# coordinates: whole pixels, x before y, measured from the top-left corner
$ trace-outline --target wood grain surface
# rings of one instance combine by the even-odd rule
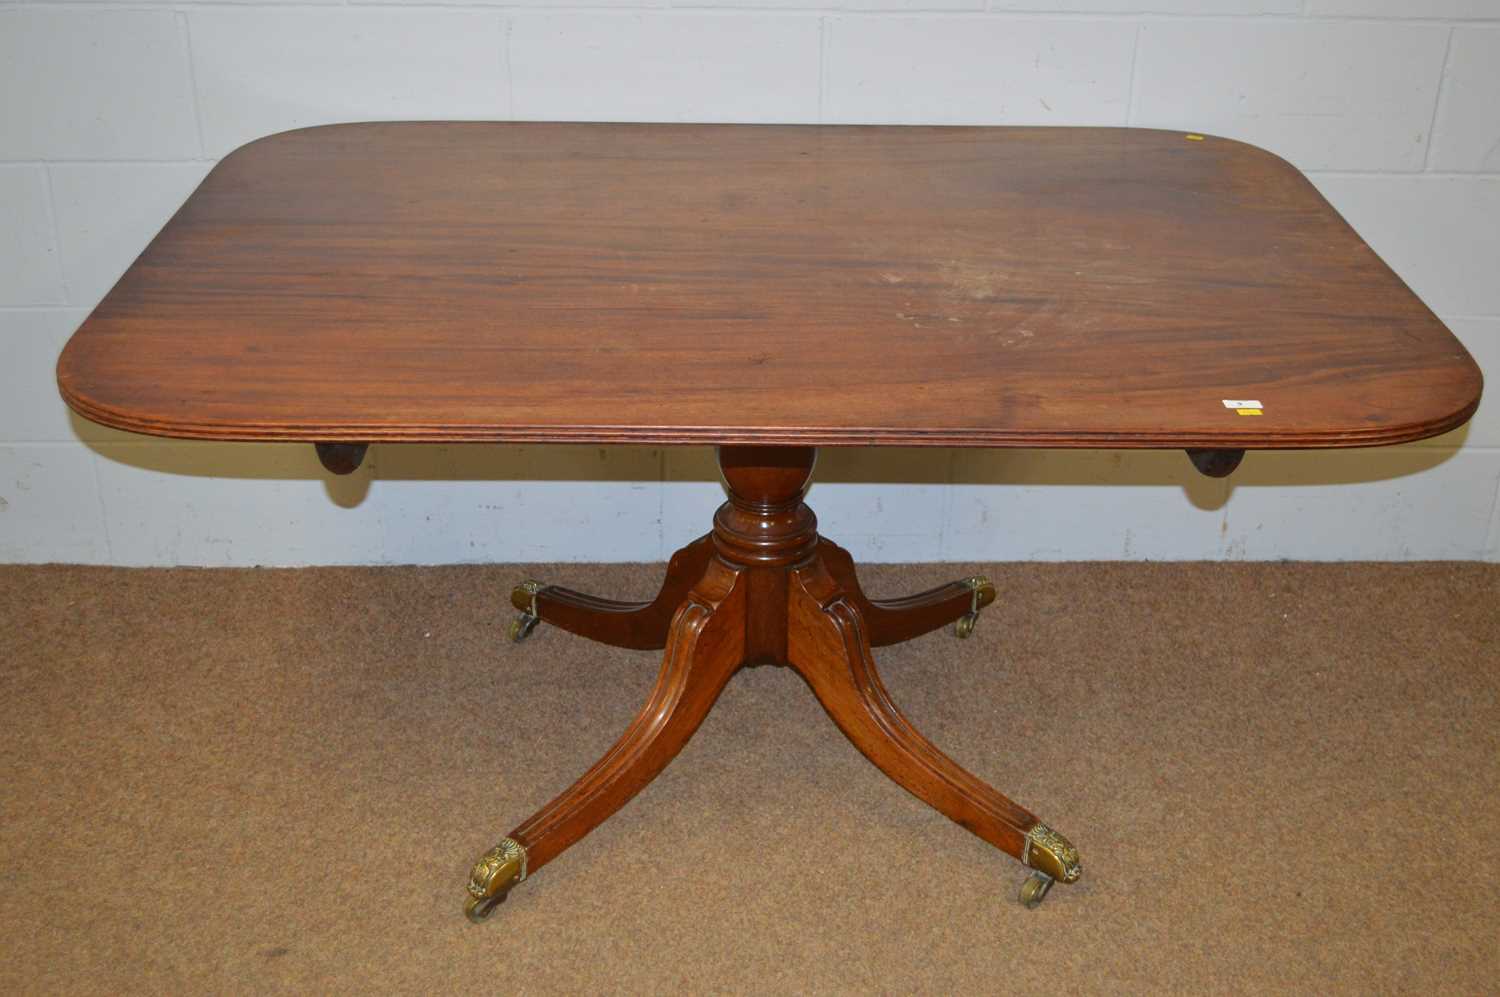
[[[1291,165],[1235,140],[1130,129],[437,123],[335,124],[253,141],[222,160],[70,340],[57,370],[63,397],[83,416],[122,429],[185,438],[330,441],[487,441],[1245,448],[1369,445],[1425,438],[1463,423],[1478,405],[1481,373],[1461,345]],[[1263,415],[1238,415],[1223,399],[1261,401]]]

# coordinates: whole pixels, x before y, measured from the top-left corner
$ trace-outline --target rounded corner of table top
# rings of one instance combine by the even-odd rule
[[[405,122],[350,121],[324,123],[301,126],[261,135],[245,141],[224,155],[218,162],[222,163],[242,158],[249,154],[275,148],[284,145],[302,143],[318,137],[331,137],[343,134],[358,134],[376,127],[410,124]]]
[[[151,432],[140,427],[140,420],[129,412],[118,409],[80,385],[88,379],[86,373],[80,369],[80,363],[86,367],[87,361],[79,359],[89,348],[88,320],[74,332],[63,348],[54,369],[54,377],[59,395],[71,411],[93,423],[112,429],[139,432]]]
[[[1159,127],[1144,128],[1128,126],[1122,130],[1152,135],[1165,142],[1184,143],[1187,148],[1197,147],[1226,149],[1246,158],[1252,158],[1275,164],[1289,171],[1302,173],[1297,167],[1283,156],[1268,148],[1245,140],[1206,131],[1202,132],[1189,129],[1171,129]]]

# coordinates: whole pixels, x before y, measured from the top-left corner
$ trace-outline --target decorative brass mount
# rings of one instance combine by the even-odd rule
[[[1021,903],[1029,908],[1034,908],[1042,902],[1055,881],[1070,883],[1078,881],[1082,871],[1077,850],[1064,836],[1042,823],[1037,823],[1027,831],[1025,848],[1021,860],[1035,870],[1022,885],[1019,896]]]
[[[480,858],[472,870],[467,889],[469,896],[465,906],[465,914],[471,921],[478,922],[489,916],[494,907],[504,900],[511,888],[525,879],[527,872],[527,856],[525,848],[512,838],[507,837]]]

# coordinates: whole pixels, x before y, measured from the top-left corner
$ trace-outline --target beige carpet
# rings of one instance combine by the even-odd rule
[[[661,566],[528,566],[234,571],[0,567],[0,992],[946,993],[1055,992],[1491,992],[1500,978],[1500,565],[1082,564],[867,567],[867,588],[888,596],[987,569],[1003,593],[967,643],[944,632],[878,653],[889,687],[916,724],[952,755],[1073,838],[1086,875],[1030,912],[1015,903],[1021,868],[889,783],[841,737],[794,674],[765,668],[742,672],[678,761],[615,818],[520,887],[485,925],[461,917],[462,886],[473,858],[582,772],[622,731],[655,677],[655,655],[606,649],[545,627],[522,646],[504,642],[509,584],[529,574],[621,598],[653,591]]]

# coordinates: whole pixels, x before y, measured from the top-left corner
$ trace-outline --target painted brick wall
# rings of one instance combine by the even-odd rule
[[[534,447],[380,448],[352,479],[328,480],[307,447],[171,443],[105,430],[70,417],[56,396],[51,368],[62,342],[219,156],[251,138],[296,126],[361,118],[472,118],[1140,125],[1209,131],[1262,144],[1294,161],[1459,335],[1492,376],[1500,372],[1500,0],[724,0],[666,3],[231,3],[0,3],[0,560],[160,564],[273,564],[661,558],[701,530],[720,495],[708,451]],[[1500,558],[1500,402],[1490,401],[1467,429],[1416,446],[1319,454],[1253,455],[1227,484],[1196,477],[1180,453],[825,452],[813,498],[825,527],[865,559],[1283,558]]]

